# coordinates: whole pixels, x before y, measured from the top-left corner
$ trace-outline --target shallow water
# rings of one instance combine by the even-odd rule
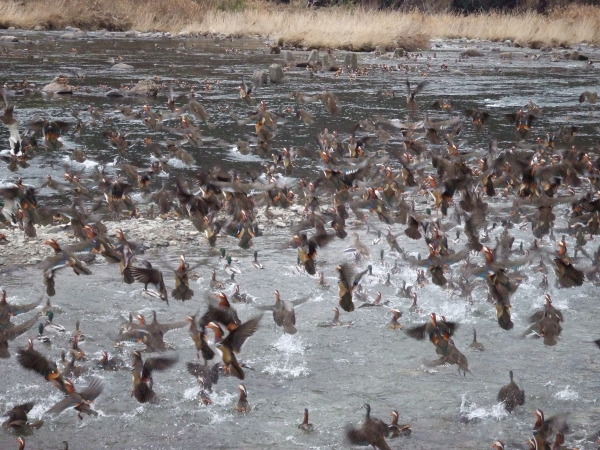
[[[500,438],[512,447],[522,445],[530,435],[536,407],[548,415],[569,411],[572,433],[566,437],[570,445],[591,449],[600,425],[598,399],[600,353],[591,341],[597,338],[597,288],[589,282],[578,288],[556,290],[551,266],[549,291],[566,318],[558,346],[546,347],[538,340],[521,337],[529,315],[544,303],[539,274],[525,268],[528,277],[512,297],[514,329],[508,332],[499,328],[483,282],[474,290],[472,304],[453,292],[430,283],[417,290],[421,314],[409,313],[410,301],[397,294],[402,280],[414,285],[417,270],[402,263],[400,272],[391,276],[392,286],[383,285],[397,255],[384,242],[372,244],[375,234],[364,227],[355,228],[363,242],[371,244],[372,259],[359,262],[358,268],[372,263],[374,276],[366,276],[362,283],[372,300],[376,291],[405,313],[401,321],[406,326],[425,322],[432,311],[461,323],[454,343],[468,357],[470,372],[463,378],[453,366],[427,367],[436,355],[430,343],[413,341],[402,332],[387,329],[388,308],[363,308],[341,317],[355,322],[349,327],[322,328],[317,325],[330,319],[337,300],[335,264],[354,259],[344,251],[353,240],[336,241],[319,252],[319,261],[331,288],[322,290],[315,279],[297,270],[295,249],[281,249],[291,232],[272,228],[253,241],[266,270],[258,270],[251,265],[252,251],[240,249],[232,238],[221,238],[218,244],[239,260],[241,290],[255,297],[255,304],[235,305],[243,321],[259,313],[254,305],[270,305],[277,288],[284,299],[308,298],[296,308],[298,335],[286,336],[273,324],[270,311],[264,315],[258,333],[245,344],[240,358],[252,367],[244,381],[253,410],[243,417],[235,412],[237,378],[221,378],[214,389],[213,406],[203,407],[196,398],[197,384],[184,365],[196,357],[186,327],[165,335],[180,356],[176,367],[153,376],[160,405],[141,405],[130,396],[131,377],[127,370],[113,373],[91,372],[103,380],[104,391],[94,404],[100,415],[79,421],[72,410],[46,419],[43,427],[27,438],[27,448],[59,448],[64,439],[74,448],[344,448],[343,427],[363,419],[362,403],[371,403],[373,415],[387,420],[392,409],[398,409],[401,421],[412,425],[411,438],[388,441],[393,448],[429,449],[434,448],[484,449]],[[412,60],[394,60],[367,54],[359,56],[359,65],[373,65],[369,74],[352,80],[327,73],[310,76],[303,70],[288,71],[285,84],[256,88],[256,97],[275,111],[295,106],[289,92],[297,90],[313,93],[332,90],[341,100],[342,115],[332,118],[320,104],[305,105],[319,120],[308,127],[291,116],[282,118],[274,148],[291,145],[315,148],[314,133],[325,127],[347,133],[356,121],[379,113],[386,118],[405,118],[405,71],[383,71],[381,65],[407,64],[411,82],[418,82],[426,71],[430,84],[419,96],[420,116],[435,99],[448,98],[462,107],[486,107],[493,116],[490,125],[481,133],[464,124],[460,149],[486,149],[489,137],[498,138],[501,148],[516,143],[510,125],[502,117],[532,100],[544,109],[530,142],[565,123],[580,126],[575,144],[588,147],[596,139],[597,107],[576,102],[582,90],[598,90],[598,70],[582,61],[553,61],[549,53],[486,43],[478,44],[488,57],[457,60],[465,42],[434,42],[431,50]],[[125,120],[116,107],[124,104],[165,108],[166,90],[156,99],[107,99],[100,84],[113,87],[153,75],[194,85],[217,127],[200,126],[207,142],[193,151],[198,167],[258,168],[269,159],[244,156],[231,150],[233,142],[250,134],[250,126],[237,126],[227,112],[247,113],[236,89],[242,78],[280,58],[257,41],[153,38],[91,35],[82,40],[60,40],[57,33],[10,33],[29,37],[32,41],[2,45],[3,63],[0,82],[32,81],[40,86],[72,67],[82,68],[85,78],[71,82],[83,87],[72,97],[48,98],[37,95],[10,98],[22,123],[34,116],[72,119],[72,110],[89,122],[86,106],[91,104],[115,119],[112,128],[127,132],[131,143],[148,136],[162,141],[169,133],[149,131],[140,121]],[[184,303],[172,299],[169,306],[142,293],[139,285],[122,285],[116,268],[99,261],[91,266],[94,275],[84,278],[66,272],[58,275],[57,294],[51,301],[65,310],[54,319],[71,330],[79,317],[88,340],[81,345],[92,360],[111,347],[119,325],[131,311],[149,316],[154,308],[161,322],[174,321],[204,309],[211,269],[218,269],[219,280],[227,277],[219,256],[202,241],[187,248],[179,247],[148,251],[146,257],[166,272],[182,251],[192,261],[206,258],[209,262],[193,270],[194,299]],[[0,166],[0,180],[22,176],[26,183],[39,186],[48,173],[61,178],[69,149],[80,147],[111,173],[115,153],[101,135],[105,128],[89,124],[78,138],[66,132],[64,149],[39,155],[28,169],[13,173]],[[38,402],[29,417],[37,418],[62,396],[39,376],[23,370],[13,358],[0,361],[7,392],[0,394],[0,411],[29,400]],[[40,269],[11,267],[0,273],[0,283],[13,303],[28,302],[43,295]],[[508,369],[526,393],[526,405],[509,414],[495,401],[499,388],[508,382]],[[68,338],[58,337],[47,347],[38,343],[35,348],[57,359]],[[300,158],[295,176],[313,176],[319,167],[311,158]],[[121,56],[136,69],[126,73],[111,72],[107,59]],[[305,435],[296,428],[306,406],[317,431]],[[126,157],[134,164],[148,164],[149,158],[136,143]],[[401,233],[399,243],[407,252],[426,254],[424,243],[406,240]],[[474,326],[487,350],[475,353],[468,348]],[[502,61],[493,49],[518,52],[528,57]],[[531,231],[514,228],[515,244],[531,241]],[[61,204],[65,200],[43,189],[40,201]],[[30,331],[9,344],[13,354],[35,331]],[[2,430],[0,448],[12,448],[15,438]],[[95,165],[73,163],[72,168],[89,174]],[[393,89],[400,98],[381,98],[377,91]],[[135,345],[125,344],[122,357],[127,360]],[[582,52],[597,58],[597,49],[583,47]],[[422,210],[430,200],[422,196],[416,204]],[[558,228],[564,226],[564,214],[556,212]],[[374,215],[369,223],[385,231]],[[552,252],[556,245],[546,238],[544,245]],[[206,79],[213,84],[211,91],[202,91]],[[386,249],[384,264],[379,261],[379,249]],[[405,227],[396,223],[391,230],[399,234]],[[586,247],[589,254],[597,247],[592,240]],[[190,90],[176,84],[177,95]],[[7,132],[2,127],[0,137],[5,145]],[[430,111],[437,119],[451,115]],[[491,231],[492,244],[501,230]],[[389,145],[397,145],[401,137],[395,136]],[[183,167],[172,172],[195,170]]]

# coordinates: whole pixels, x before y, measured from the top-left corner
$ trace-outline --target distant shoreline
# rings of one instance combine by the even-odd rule
[[[185,35],[219,35],[231,37],[252,36],[268,37],[274,44],[297,48],[331,48],[358,51],[372,51],[378,48],[391,52],[398,47],[410,52],[427,49],[432,39],[449,39],[462,38],[501,41],[509,40],[518,46],[537,48],[546,47],[566,47],[582,43],[600,45],[600,7],[577,5],[551,11],[544,15],[532,11],[518,12],[490,12],[468,15],[445,12],[398,11],[343,7],[308,8],[305,2],[297,1],[285,6],[260,0],[211,0],[201,3],[190,0],[174,0],[167,2],[159,0],[123,0],[116,2],[105,0],[90,2],[83,0],[31,0],[27,2],[8,0],[0,4],[0,28],[14,27],[19,29],[60,30],[69,26],[87,30],[129,31],[159,31]]]

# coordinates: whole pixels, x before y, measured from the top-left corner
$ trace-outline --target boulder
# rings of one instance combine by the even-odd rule
[[[269,66],[269,74],[270,82],[274,84],[278,84],[283,83],[284,79],[284,74],[283,67],[279,64],[274,63]]]
[[[149,96],[156,97],[158,92],[159,87],[153,80],[147,79],[145,80],[140,80],[134,87],[129,90],[129,95],[136,96]]]
[[[68,79],[65,75],[60,75],[52,80],[51,82],[42,88],[42,92],[50,94],[73,94],[73,87],[68,84]]]

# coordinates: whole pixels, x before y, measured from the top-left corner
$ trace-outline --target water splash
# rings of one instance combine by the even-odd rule
[[[580,398],[579,393],[571,389],[572,388],[568,385],[562,390],[557,392],[554,396],[556,398],[560,400],[569,401],[574,401],[579,399]]]
[[[485,420],[483,419],[490,418],[500,420],[505,417],[508,417],[509,413],[506,410],[503,403],[497,403],[490,407],[480,407],[472,400],[470,394],[466,393],[461,396],[460,414],[466,422]]]

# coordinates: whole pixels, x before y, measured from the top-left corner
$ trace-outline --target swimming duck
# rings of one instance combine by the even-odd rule
[[[567,433],[570,431],[569,426],[566,420],[566,415],[562,414],[558,414],[547,419],[546,419],[542,410],[538,408],[535,412],[536,417],[536,421],[533,428],[534,436],[545,442],[553,435],[558,432]]]
[[[391,413],[391,419],[392,417],[391,423],[387,426],[390,433],[390,438],[394,438],[398,437],[407,436],[411,434],[411,428],[409,425],[403,424],[402,425],[398,424],[399,416],[398,412],[394,409]]]
[[[240,285],[236,283],[234,292],[231,297],[234,302],[241,303],[249,303],[253,301],[252,297],[246,293],[241,293],[240,290]]]
[[[79,392],[77,392],[70,380],[65,380],[66,394],[65,398],[45,412],[49,414],[57,414],[70,407],[74,407],[78,413],[77,415],[80,420],[83,420],[82,413],[97,416],[97,412],[91,408],[90,403],[94,401],[103,391],[103,386],[101,382],[98,378],[93,378],[86,388]]]
[[[35,339],[39,342],[45,343],[46,344],[50,344],[51,342],[51,338],[45,335],[44,334],[44,324],[40,322],[38,326],[38,334]]]
[[[479,351],[483,351],[484,349],[484,345],[478,342],[477,339],[476,335],[476,331],[477,330],[473,329],[473,340],[471,344],[469,346],[471,349]]]
[[[101,351],[101,358],[97,362],[97,366],[103,370],[114,371],[120,370],[126,368],[125,362],[117,356],[109,357],[109,354],[105,351]]]
[[[302,423],[298,425],[298,428],[305,432],[310,432],[314,431],[314,427],[312,423],[309,423],[309,413],[308,408],[305,408],[304,410]]]
[[[237,267],[232,265],[232,257],[227,255],[226,260],[226,264],[224,268],[226,272],[227,273],[231,276],[233,276],[238,275],[242,273],[241,270]]]
[[[365,403],[363,406],[366,410],[365,418],[363,424],[359,427],[347,425],[345,434],[348,441],[354,445],[370,445],[377,449],[384,450],[389,450],[390,448],[385,439],[390,433],[387,424],[378,418],[371,418],[370,414],[371,408],[369,404]]]
[[[256,249],[253,254],[253,266],[258,269],[263,269],[265,268],[263,264],[258,261],[258,252]]]
[[[399,320],[402,316],[402,312],[396,309],[391,309],[390,312],[392,315],[392,317],[390,321],[387,326],[389,328],[393,330],[400,329],[403,327],[399,322]]]
[[[86,338],[80,328],[80,319],[76,321],[75,329],[72,331],[71,336],[71,340],[72,342],[75,338],[76,339],[80,342],[84,342]]]
[[[244,385],[240,384],[238,387],[239,392],[239,396],[235,409],[237,411],[244,414],[250,412],[251,408],[251,407],[248,402],[247,397],[247,391]]]
[[[509,412],[512,412],[516,407],[525,404],[525,397],[524,390],[520,389],[513,379],[513,371],[509,371],[510,382],[506,385],[501,388],[498,394],[497,398],[499,402],[504,402],[505,409]]]
[[[79,347],[79,339],[80,338],[76,337],[72,340],[71,348],[69,352],[75,360],[80,361],[85,359],[86,355],[84,351]]]
[[[152,402],[157,402],[156,394],[153,389],[153,383],[152,372],[156,370],[161,371],[171,367],[177,362],[177,357],[156,357],[148,358],[144,362],[139,351],[132,352],[132,367],[131,371],[133,380],[133,387],[131,395],[135,397],[137,401],[141,403]]]
[[[39,428],[44,424],[43,420],[39,420],[30,422],[27,415],[34,406],[34,402],[28,402],[26,403],[14,406],[11,410],[4,414],[4,417],[8,417],[2,424],[3,428],[7,429],[11,428],[18,432],[28,433],[33,429]]]
[[[66,333],[66,328],[63,326],[59,324],[54,323],[53,321],[54,315],[53,311],[48,311],[46,314],[47,319],[44,328],[47,332],[50,332],[55,334],[59,334]]]

